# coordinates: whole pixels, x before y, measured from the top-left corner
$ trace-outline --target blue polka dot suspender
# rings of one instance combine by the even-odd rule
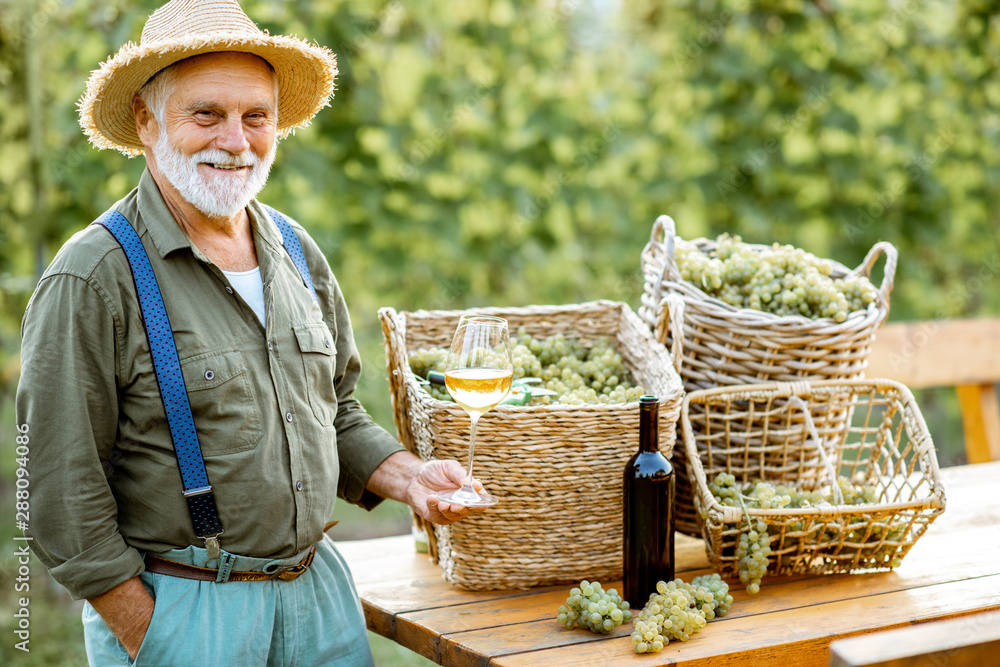
[[[300,241],[289,223],[283,215],[275,209],[267,205],[263,206],[277,226],[283,238],[283,244],[295,267],[317,303],[320,303],[308,268]]]
[[[148,257],[137,233],[128,220],[120,212],[109,210],[93,223],[107,228],[125,252],[133,277],[158,384],[177,458],[185,497],[196,535],[204,540],[210,557],[219,557],[219,537],[223,532],[213,491],[208,478],[169,320],[158,284]],[[281,214],[269,207],[265,207],[280,230],[285,247],[304,282],[319,303],[300,242],[291,226]]]

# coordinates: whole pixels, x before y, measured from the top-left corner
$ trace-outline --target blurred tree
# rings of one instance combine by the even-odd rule
[[[901,249],[891,318],[906,319],[1000,312],[997,199],[1000,182],[997,3],[866,3],[859,0],[729,0],[609,3],[574,0],[479,0],[421,5],[401,0],[245,0],[244,9],[270,32],[306,35],[341,55],[337,96],[312,124],[284,142],[263,198],[305,223],[324,247],[347,292],[368,368],[360,393],[381,422],[391,427],[376,311],[383,304],[405,309],[623,299],[636,306],[642,286],[638,260],[656,214],[671,213],[685,238],[731,231],[755,242],[786,241],[854,267],[874,242],[886,238]],[[0,236],[0,350],[17,350],[17,324],[34,280],[36,256],[46,263],[61,243],[134,186],[143,162],[89,147],[76,122],[75,105],[90,70],[132,38],[160,0],[0,1]]]
[[[1000,77],[1000,4],[996,0],[873,2],[862,0],[522,0],[469,0],[421,4],[405,0],[243,0],[247,13],[272,33],[306,35],[340,54],[337,96],[312,124],[284,142],[263,199],[303,222],[325,249],[347,295],[366,368],[358,393],[379,422],[393,430],[376,308],[386,304],[401,309],[561,303],[611,297],[636,305],[643,287],[638,262],[656,215],[670,213],[685,239],[733,231],[749,241],[790,243],[854,267],[877,240],[889,240],[901,250],[890,318],[910,319],[1000,314]],[[9,398],[17,381],[20,319],[39,273],[64,241],[135,187],[144,162],[90,147],[77,124],[76,105],[90,71],[128,40],[137,40],[146,18],[163,0],[0,0],[0,399]],[[78,636],[68,646],[52,641],[64,664],[82,664]],[[934,425],[957,411],[954,402],[934,402],[925,394]],[[934,439],[961,452],[957,419],[952,436]],[[13,409],[0,405],[2,431],[10,433]],[[30,664],[54,664],[43,651]]]

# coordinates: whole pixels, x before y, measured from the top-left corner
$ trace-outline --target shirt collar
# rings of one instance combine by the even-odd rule
[[[172,251],[183,248],[192,248],[191,241],[177,223],[165,202],[155,181],[147,167],[143,172],[138,189],[138,204],[139,216],[147,230],[153,243],[162,259]]]
[[[254,198],[247,207],[252,227],[256,238],[265,242],[273,249],[280,250],[283,248],[283,241],[280,233],[276,225],[272,220],[262,205]]]
[[[262,280],[266,284],[270,283],[282,259],[284,252],[281,235],[276,225],[258,201],[254,199],[250,203],[247,208],[254,235]]]
[[[161,258],[178,249],[189,248],[197,255],[201,253],[193,245],[168,208],[155,181],[147,167],[143,172],[138,189],[138,204],[139,216]],[[272,255],[283,249],[279,230],[260,204],[254,198],[247,207],[255,237],[258,241],[263,241]],[[259,263],[266,260],[258,256]]]

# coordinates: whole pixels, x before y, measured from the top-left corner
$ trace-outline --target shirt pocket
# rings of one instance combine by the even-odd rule
[[[320,322],[293,325],[302,361],[308,399],[315,417],[324,426],[332,425],[336,416],[337,402],[335,383],[336,351],[333,345],[333,337],[325,324]]]
[[[194,356],[181,362],[188,396],[203,456],[227,454],[249,450],[257,445],[263,434],[260,408],[250,382],[248,367],[243,353],[236,351],[223,351]]]

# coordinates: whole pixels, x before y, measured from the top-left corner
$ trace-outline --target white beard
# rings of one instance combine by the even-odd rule
[[[254,197],[263,189],[276,154],[277,139],[263,158],[258,157],[251,149],[237,155],[218,149],[206,149],[188,156],[170,142],[165,130],[161,129],[158,140],[153,149],[156,163],[169,182],[176,188],[183,198],[204,214],[212,218],[231,218],[245,208]],[[213,169],[211,175],[203,175],[199,170],[199,163],[205,163],[229,166],[250,166],[249,170],[227,172]]]

